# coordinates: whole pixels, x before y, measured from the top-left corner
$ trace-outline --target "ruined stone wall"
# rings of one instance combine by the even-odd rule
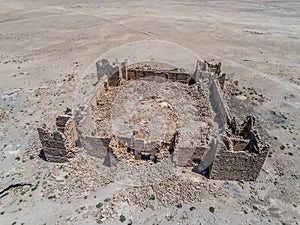
[[[191,161],[196,162],[200,162],[204,155],[207,151],[208,150],[208,146],[204,146],[200,147],[196,147],[194,152],[193,153],[191,160]]]
[[[68,161],[68,158],[72,157],[74,148],[77,147],[78,136],[77,131],[74,120],[68,113],[64,115],[59,115],[56,119],[56,126],[53,132],[44,125],[42,127],[38,128],[38,132],[41,143],[43,148],[43,152],[47,161],[56,162],[64,162]]]
[[[102,79],[99,83],[97,87],[93,92],[93,93],[88,101],[85,105],[81,105],[79,109],[75,110],[75,120],[78,132],[79,138],[79,139],[83,136],[87,135],[88,136],[92,136],[96,134],[96,124],[93,118],[92,107],[96,105],[97,100],[98,96],[101,96],[105,89],[105,84],[106,80]]]
[[[121,82],[120,73],[118,72],[114,74],[108,78],[108,86],[119,86]]]
[[[92,117],[92,107],[96,105],[97,99],[105,90],[105,86],[108,85],[108,78],[111,77],[119,71],[119,65],[112,65],[106,60],[104,59],[96,62],[96,74],[92,73],[88,75],[81,86],[83,87],[78,91],[77,101],[82,102],[79,104],[77,103],[75,110],[75,122],[77,127],[79,138],[80,140],[84,136],[92,136],[96,135],[96,124]],[[90,81],[96,77],[97,79],[93,85]],[[115,80],[112,79],[111,84],[113,84]]]
[[[183,147],[179,147],[181,148],[176,147],[175,153],[175,157],[177,162],[177,166],[183,166],[187,165],[188,162],[192,159],[193,153],[195,150],[195,148]]]
[[[214,120],[216,122],[214,127],[213,127],[209,143],[209,150],[206,154],[202,160],[206,163],[201,163],[198,168],[200,172],[207,169],[207,167],[211,167],[211,164],[207,163],[213,163],[220,151],[225,150],[225,146],[222,144],[223,134],[226,128],[226,124],[229,117],[229,113],[228,112],[227,107],[223,99],[223,95],[221,90],[213,74],[209,72],[208,87],[210,93],[209,96],[211,105],[215,113]],[[201,79],[206,80],[206,76]],[[212,171],[210,169],[209,173]]]
[[[212,74],[210,82],[210,98],[212,106],[216,114],[215,119],[218,125],[218,140],[217,145],[213,146],[210,151],[215,153],[215,157],[211,166],[210,165],[209,177],[213,179],[223,180],[226,179],[231,180],[235,180],[254,181],[257,177],[263,164],[266,157],[267,151],[263,152],[259,154],[254,153],[250,153],[246,151],[237,151],[239,150],[243,150],[243,146],[249,142],[247,140],[243,141],[246,143],[234,143],[233,147],[229,149],[224,145],[223,141],[224,137],[223,135],[227,125],[227,122],[231,120],[232,116],[231,116],[223,96],[223,93],[216,78]]]
[[[212,76],[211,75],[210,88],[209,86],[210,92],[210,99],[212,106],[212,107],[216,114],[215,120],[218,124],[219,130],[222,134],[225,130],[227,122],[230,118],[231,117],[227,108],[227,106],[224,99],[223,94],[220,88],[217,80]]]
[[[64,162],[68,161],[67,156],[68,152],[66,147],[65,145],[66,139],[63,133],[59,131],[55,131],[51,132],[50,130],[45,127],[41,128],[38,128],[38,132],[39,136],[43,149],[44,154],[47,161],[56,162]]]
[[[160,70],[156,71],[152,70],[132,69],[128,69],[127,72],[127,76],[128,80],[137,79],[147,77],[160,77],[174,82],[189,83],[192,77],[190,74],[184,72],[174,71],[166,71]],[[124,75],[123,78],[126,78]]]
[[[95,119],[94,121],[93,116],[93,107],[95,107],[98,98],[104,93],[105,89],[105,83],[108,80],[102,79],[95,90],[94,89],[94,93],[87,104],[86,103],[85,109],[81,111],[82,118],[78,121],[77,120],[77,124],[79,132],[78,131],[79,146],[84,148],[87,152],[88,154],[96,157],[103,158],[106,156],[108,150],[108,146],[109,142],[107,144],[107,140],[108,139],[97,136]]]
[[[59,115],[58,117],[57,115],[56,122],[56,126],[59,131],[63,133],[65,132],[66,125],[67,123],[70,119],[70,115]]]
[[[109,149],[109,146],[110,138],[101,138],[94,136],[82,136],[80,140],[81,147],[82,147],[86,150],[89,155],[101,158],[104,158],[106,155]]]
[[[92,91],[87,92],[89,96],[85,96],[83,89],[81,92],[82,95],[88,98],[85,104],[81,105],[79,109],[75,111],[76,115],[76,124],[78,132],[79,146],[84,148],[88,154],[96,157],[103,158],[107,155],[108,147],[110,139],[98,137],[96,129],[96,123],[93,117],[93,107],[95,107],[97,103],[98,98],[104,93],[107,85],[115,86],[119,84],[119,74],[116,72],[120,70],[119,69],[118,65],[114,66],[114,67],[104,60],[102,60],[96,63],[97,75],[98,82],[92,87]]]
[[[144,140],[142,139],[136,139],[132,138],[131,141],[131,145],[129,147],[136,150],[144,150],[145,146]]]
[[[186,148],[181,147],[177,149],[176,150],[176,154],[175,152],[177,162],[177,166],[183,166],[181,167],[188,166],[192,166],[197,165],[193,163],[199,163],[201,160],[204,154],[207,149],[204,147],[189,147],[191,148],[186,147]]]
[[[267,153],[267,151],[260,153],[261,154],[250,153],[243,151],[235,152],[227,151],[220,149],[217,154],[213,163],[210,174],[210,178],[220,180],[235,180],[254,181],[257,177],[265,160]]]
[[[72,116],[66,123],[65,126],[64,133],[67,139],[67,147],[69,148],[73,148],[78,146],[78,134],[77,129],[75,125],[75,122]]]

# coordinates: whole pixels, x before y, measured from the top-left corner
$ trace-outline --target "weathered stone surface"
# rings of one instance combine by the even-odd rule
[[[62,133],[58,131],[54,131],[53,133],[46,128],[42,128],[38,128],[39,137],[42,145],[43,146],[43,150],[47,161],[56,162],[64,162],[68,161],[67,156],[68,152],[65,146],[66,139],[65,137]]]
[[[226,78],[226,74],[224,72],[222,75],[217,77],[221,90],[224,90],[225,82]]]
[[[86,150],[89,155],[101,158],[103,158],[106,156],[108,149],[109,151],[109,146],[110,138],[104,138],[89,136],[82,136],[80,140],[80,147],[82,147]]]
[[[77,146],[78,136],[74,121],[70,114],[70,110],[68,108],[66,112],[67,114],[58,116],[56,119],[56,129],[53,131],[49,130],[44,124],[41,128],[38,128],[38,132],[39,136],[43,149],[44,154],[47,161],[56,162],[65,162],[69,160],[67,159],[74,156],[72,149]]]
[[[128,70],[128,80],[137,79],[147,77],[160,77],[170,81],[183,83],[188,84],[192,77],[192,75],[190,74],[178,71],[162,70],[155,70],[147,68],[148,69],[139,68],[137,69],[131,68],[129,69]]]
[[[211,171],[210,178],[214,179],[223,180],[227,179],[228,180],[235,180],[254,181],[257,177],[264,162],[267,154],[267,150],[259,154],[244,152],[246,151],[233,152],[221,150],[217,155],[213,163]]]
[[[192,159],[193,153],[194,155],[195,148],[189,148],[179,147],[181,148],[176,148],[177,164],[179,166],[186,166]]]
[[[225,126],[231,117],[228,110],[227,106],[223,97],[223,94],[219,86],[219,85],[215,79],[213,79],[211,80],[210,89],[210,98],[212,107],[214,110],[216,114],[216,120],[221,131],[222,132],[224,132],[226,127]]]
[[[64,128],[65,127],[67,122],[71,117],[72,116],[66,115],[59,115],[56,119],[56,126],[60,128]]]
[[[116,86],[120,85],[120,80],[119,73],[116,73],[114,74],[108,78],[108,85],[111,86]]]

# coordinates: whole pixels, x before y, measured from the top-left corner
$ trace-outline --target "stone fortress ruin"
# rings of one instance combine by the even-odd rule
[[[240,123],[230,111],[224,98],[224,92],[226,88],[226,74],[222,73],[220,64],[211,64],[193,57],[182,57],[190,63],[196,62],[195,66],[187,66],[175,64],[182,58],[169,62],[157,59],[145,60],[148,56],[141,59],[135,59],[127,52],[129,59],[120,57],[121,61],[101,58],[92,65],[97,71],[87,73],[78,89],[75,106],[73,110],[68,109],[65,114],[57,117],[55,130],[51,131],[45,127],[37,128],[46,160],[54,162],[65,162],[76,155],[75,149],[79,147],[89,155],[103,159],[103,164],[108,167],[115,167],[120,162],[138,165],[152,165],[167,161],[174,167],[186,167],[211,179],[220,179],[254,181],[258,175],[268,153],[269,146],[263,143],[259,134],[255,128],[256,118],[252,115],[246,116],[244,122]],[[149,42],[154,46],[161,43]]]

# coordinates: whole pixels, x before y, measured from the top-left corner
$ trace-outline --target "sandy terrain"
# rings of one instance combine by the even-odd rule
[[[0,224],[98,224],[121,224],[118,217],[123,214],[126,218],[125,225],[131,219],[133,224],[300,224],[300,168],[299,164],[300,136],[300,2],[296,0],[284,1],[175,1],[103,1],[83,0],[39,1],[1,0],[0,5],[0,159],[0,191],[9,185],[21,182],[27,182],[33,185],[9,190],[0,195]],[[271,151],[256,182],[238,182],[209,180],[184,170],[177,172],[186,174],[199,183],[199,191],[195,196],[195,202],[185,202],[185,185],[178,194],[178,200],[161,205],[157,198],[145,209],[137,202],[129,204],[121,200],[131,195],[125,190],[131,190],[130,181],[110,182],[110,178],[96,170],[97,159],[88,158],[82,154],[68,164],[47,163],[38,157],[41,148],[36,129],[43,123],[52,124],[56,116],[67,107],[72,107],[77,83],[81,75],[96,58],[114,47],[137,40],[162,40],[177,43],[193,51],[203,59],[213,62],[222,62],[222,68],[230,77],[230,81],[238,81],[237,89],[253,88],[265,98],[262,102],[253,100],[250,95],[233,97],[236,113],[245,112],[243,105],[247,105],[256,116],[263,127],[271,145]],[[112,218],[99,218],[99,209],[95,206],[102,201],[106,209],[112,211]],[[145,198],[145,204],[150,201],[143,194],[154,190],[155,186],[136,189],[136,193]],[[170,182],[180,186],[180,182],[167,180],[165,186]],[[122,175],[117,171],[117,178]]]

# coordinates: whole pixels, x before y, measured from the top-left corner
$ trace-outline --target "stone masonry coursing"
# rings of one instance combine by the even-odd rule
[[[74,121],[71,115],[71,110],[67,109],[66,113],[57,117],[56,120],[56,128],[53,132],[44,125],[42,127],[38,128],[38,132],[39,136],[42,146],[42,151],[44,155],[46,160],[52,162],[67,162],[69,158],[75,157],[75,149],[77,145],[78,138]]]

